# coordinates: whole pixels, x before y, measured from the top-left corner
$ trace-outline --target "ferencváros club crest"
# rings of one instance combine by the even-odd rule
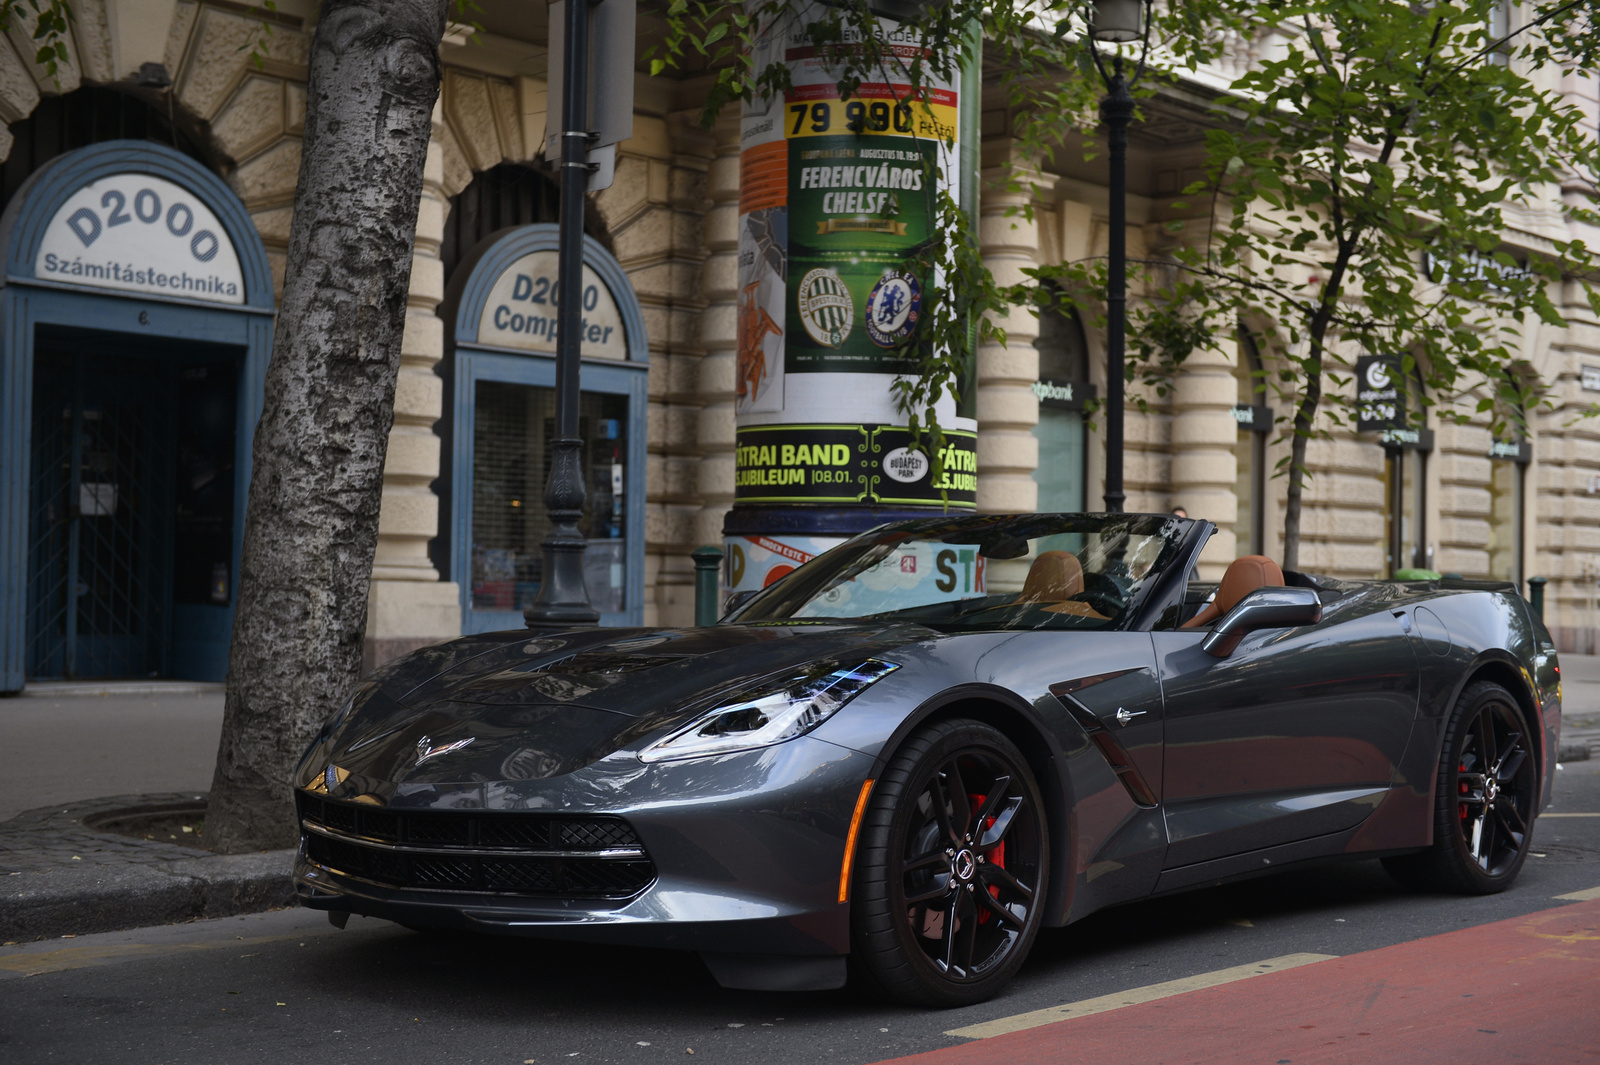
[[[818,344],[834,348],[840,347],[853,326],[854,308],[852,299],[842,279],[832,269],[814,268],[803,276],[797,294],[797,304],[800,318],[809,336]]]
[[[867,300],[866,327],[869,338],[877,345],[886,348],[896,346],[915,330],[920,316],[921,290],[915,275],[901,271],[886,271],[873,288]]]

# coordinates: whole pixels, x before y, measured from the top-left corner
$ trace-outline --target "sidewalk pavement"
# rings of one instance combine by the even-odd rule
[[[171,842],[138,839],[92,827],[110,813],[202,810],[220,738],[223,699],[221,685],[137,682],[30,684],[22,696],[0,700],[0,820],[0,886],[0,942],[83,934],[257,911],[292,904],[291,849],[225,857]]]
[[[222,713],[222,686],[140,681],[91,684],[32,684],[22,696],[0,700],[0,820],[0,853],[0,942],[91,933],[256,911],[292,904],[291,849],[225,857],[170,841],[142,840],[94,828],[110,812],[182,811],[203,808],[218,745]],[[1600,752],[1600,656],[1563,655],[1563,759],[1573,762]]]

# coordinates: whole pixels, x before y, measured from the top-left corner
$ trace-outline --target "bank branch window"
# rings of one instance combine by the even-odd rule
[[[1033,476],[1037,486],[1037,512],[1081,512],[1085,505],[1085,437],[1083,411],[1085,401],[1093,394],[1087,379],[1087,341],[1082,323],[1075,310],[1048,308],[1040,312],[1040,333],[1035,345],[1039,354],[1039,378],[1032,387],[1040,403],[1039,418],[1033,432],[1038,444],[1038,462]]]

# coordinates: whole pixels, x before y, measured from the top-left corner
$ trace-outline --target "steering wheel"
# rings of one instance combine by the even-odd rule
[[[1129,602],[1121,585],[1114,578],[1102,573],[1088,573],[1084,579],[1085,587],[1083,591],[1073,596],[1072,600],[1083,602],[1091,606],[1098,612],[1109,617],[1113,617],[1125,610]]]

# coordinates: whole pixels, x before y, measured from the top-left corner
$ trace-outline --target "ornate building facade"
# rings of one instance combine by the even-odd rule
[[[69,56],[56,81],[35,67],[26,24],[0,42],[0,182],[8,247],[3,529],[7,688],[41,676],[220,675],[232,606],[249,436],[270,337],[271,290],[281,288],[300,150],[313,2],[280,0],[275,12],[228,0],[74,0]],[[548,344],[484,340],[496,270],[538,254],[535,228],[553,222],[557,197],[544,149],[547,55],[542,5],[485,2],[479,33],[451,33],[423,191],[369,608],[368,662],[512,618],[527,590],[526,555],[537,546]],[[585,365],[591,541],[616,540],[589,572],[611,623],[686,624],[693,619],[691,548],[720,542],[734,496],[740,146],[735,118],[701,128],[705,80],[639,76],[633,138],[619,146],[615,184],[590,198],[587,221],[601,297],[614,296],[620,348]],[[1600,395],[1600,326],[1575,284],[1555,293],[1569,327],[1527,326],[1516,372],[1536,381],[1553,405],[1528,412],[1528,439],[1496,442],[1482,419],[1460,427],[1429,416],[1429,432],[1402,448],[1345,430],[1311,443],[1301,568],[1338,577],[1373,578],[1407,566],[1498,579],[1549,578],[1546,616],[1563,650],[1594,651],[1600,611],[1600,422],[1579,418]],[[1250,371],[1275,365],[1245,323],[1237,342],[1189,358],[1169,393],[1127,413],[1127,510],[1186,512],[1218,523],[1201,575],[1215,578],[1237,553],[1281,554],[1284,478],[1271,475],[1286,447],[1270,429],[1276,398],[1256,391]],[[1102,336],[1080,316],[1013,312],[1005,341],[977,352],[977,496],[980,511],[1098,508],[1102,490],[1102,429],[1084,418],[1081,397],[1105,389]],[[1002,87],[987,84],[982,122],[981,253],[1002,283],[1028,267],[1102,255],[1108,240],[1104,174],[1065,151],[1051,164],[1019,158]],[[1178,192],[1196,173],[1205,123],[1205,76],[1153,102],[1133,135],[1127,240],[1131,257],[1171,241]],[[238,285],[235,296],[90,272],[49,273],[50,240],[84,240],[80,201],[107,227],[114,207],[99,204],[127,174],[126,209],[206,267],[207,285]],[[1505,238],[1508,251],[1537,256],[1571,234],[1558,203],[1579,190],[1552,190],[1548,209],[1519,214]],[[61,321],[26,318],[20,306],[81,296]],[[155,196],[195,198],[190,218],[155,214]],[[1019,166],[1034,176],[1028,196],[1001,191],[1003,173]],[[120,373],[138,388],[101,396],[90,386]],[[1560,86],[1600,117],[1594,84]]]

